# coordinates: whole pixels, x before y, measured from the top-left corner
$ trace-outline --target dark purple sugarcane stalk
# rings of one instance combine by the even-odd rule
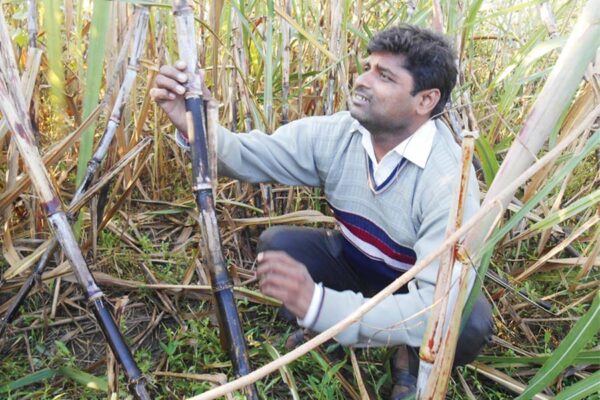
[[[188,136],[190,143],[192,160],[193,190],[200,215],[200,219],[204,240],[204,251],[211,278],[212,291],[217,303],[217,315],[222,335],[226,341],[226,346],[233,364],[237,376],[245,375],[251,372],[243,331],[234,298],[233,285],[228,273],[222,250],[213,197],[213,182],[209,161],[207,133],[204,115],[204,102],[202,96],[202,83],[197,63],[197,53],[193,12],[186,0],[174,0],[173,4],[180,58],[186,62],[188,78],[185,97]],[[258,399],[256,388],[251,384],[246,390],[247,398]],[[214,129],[216,122],[217,110],[209,106],[213,120],[208,126]]]
[[[117,359],[124,369],[129,381],[130,388],[139,399],[150,399],[146,389],[145,379],[135,362],[132,355],[104,301],[104,295],[96,283],[85,261],[69,223],[66,213],[63,211],[61,201],[55,192],[34,140],[33,130],[20,86],[14,83],[19,82],[18,72],[12,47],[12,43],[2,9],[0,7],[0,110],[4,116],[12,132],[20,154],[38,195],[41,206],[56,237],[64,253],[71,264],[77,280],[84,290],[86,298],[93,306],[93,310],[100,327]]]
[[[59,242],[55,236],[49,244],[46,251],[42,255],[35,268],[21,287],[3,318],[0,318],[0,338],[9,324],[12,323],[18,314],[19,309],[34,286],[40,282],[49,258],[56,250]],[[71,215],[76,216],[80,207],[88,201],[90,197],[96,194],[101,188],[105,186],[128,165],[139,156],[139,155],[152,141],[151,137],[146,137],[133,148],[116,164],[107,173],[102,176],[102,180],[84,192],[81,192],[77,198],[74,197],[69,204],[67,215]],[[76,218],[69,218],[72,222]]]

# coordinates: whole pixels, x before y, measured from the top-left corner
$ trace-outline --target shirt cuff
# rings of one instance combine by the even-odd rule
[[[174,136],[176,144],[181,148],[189,152],[190,148],[190,147],[188,139],[177,129],[176,130]]]
[[[298,324],[303,327],[310,329],[315,323],[319,313],[323,299],[323,295],[324,291],[321,283],[316,283],[314,289],[312,299],[306,314],[303,319],[297,319]]]

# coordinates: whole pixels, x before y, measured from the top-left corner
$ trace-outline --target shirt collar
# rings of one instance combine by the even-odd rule
[[[434,120],[429,120],[422,125],[410,136],[403,141],[390,151],[396,153],[400,156],[405,158],[421,168],[425,167],[428,158],[431,151],[434,136],[437,129]],[[371,133],[356,120],[354,120],[351,126],[352,130],[359,131],[362,135],[362,144],[374,164],[377,165],[377,163],[371,139]]]

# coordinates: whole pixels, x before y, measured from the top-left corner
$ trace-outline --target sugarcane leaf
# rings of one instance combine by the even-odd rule
[[[559,184],[562,183],[563,179],[589,154],[597,148],[600,144],[600,132],[595,132],[587,141],[585,147],[578,153],[572,155],[572,157],[564,166],[554,173],[553,177],[516,213],[500,228],[496,231],[483,247],[482,252],[486,252],[491,251],[499,240],[500,240],[522,220],[528,212],[529,212]]]
[[[557,211],[548,216],[544,219],[532,225],[531,230],[540,230],[547,229],[591,207],[592,207],[600,201],[600,189],[598,189],[565,208]]]
[[[107,392],[108,390],[108,385],[107,380],[87,373],[83,371],[74,368],[68,367],[60,367],[58,370],[61,374],[86,387],[92,389],[100,391]]]
[[[524,356],[521,357],[517,356],[481,356],[477,357],[477,360],[488,364],[492,364],[496,365],[501,364],[505,365],[524,364],[544,364],[552,355],[540,355],[538,356],[532,356],[528,357]],[[600,350],[591,350],[589,351],[582,351],[572,360],[571,365],[586,364],[592,364],[597,363],[600,358]]]
[[[598,292],[595,297],[591,307],[585,315],[581,317],[551,356],[544,364],[537,373],[531,380],[527,388],[517,399],[520,400],[529,399],[548,385],[566,368],[572,363],[572,361],[591,338],[595,336],[600,329],[600,292]]]
[[[490,186],[499,168],[499,164],[496,158],[495,152],[489,142],[484,136],[480,136],[476,141],[475,146],[476,144],[475,150],[481,163],[483,169],[484,177],[486,185]]]
[[[4,393],[16,390],[23,387],[50,379],[55,376],[58,372],[54,369],[46,368],[35,372],[12,382],[0,385],[0,393]]]
[[[295,400],[299,400],[300,398],[296,382],[291,370],[288,366],[283,366],[279,371],[283,380],[287,385],[290,391],[291,396]],[[282,356],[270,343],[264,342],[263,346],[271,357],[275,360]]]
[[[91,25],[87,62],[87,69],[85,83],[85,91],[83,101],[83,118],[86,118],[98,104],[103,72],[105,47],[109,23],[110,2],[99,1],[94,3]],[[77,172],[77,184],[78,186],[85,174],[87,168],[87,164],[92,155],[93,139],[96,124],[92,124],[89,129],[84,132],[81,138]]]
[[[65,105],[64,86],[65,86],[64,77],[62,48],[63,46],[61,36],[62,17],[57,0],[45,0],[42,2],[44,9],[41,15],[44,15],[44,27],[46,31],[46,48],[47,46],[46,56],[48,60],[48,81],[50,84],[50,98],[53,104],[55,114],[61,114]]]
[[[553,400],[574,400],[586,398],[590,398],[589,395],[600,392],[600,370],[582,380],[568,387],[556,396]],[[599,361],[597,357],[596,362]]]

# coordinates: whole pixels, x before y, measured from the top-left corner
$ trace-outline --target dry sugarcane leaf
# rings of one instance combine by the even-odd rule
[[[564,240],[560,244],[556,246],[545,255],[528,267],[515,278],[516,281],[520,281],[531,275],[533,273],[546,262],[552,257],[558,254],[567,246],[593,226],[600,220],[600,214],[595,214],[592,218],[587,221]]]
[[[560,133],[558,137],[558,141],[562,140],[569,132],[577,127],[592,111],[597,104],[594,93],[592,89],[592,85],[589,81],[583,88],[580,94],[575,100],[569,110],[562,125]],[[551,171],[555,168],[555,164],[550,164],[534,176],[531,181],[526,187],[525,193],[523,197],[523,202],[526,203],[537,191],[543,184]]]
[[[335,223],[335,218],[333,217],[326,216],[320,212],[315,210],[302,210],[278,216],[266,217],[236,218],[232,220],[241,226],[269,225],[274,224],[299,224],[322,223]]]
[[[7,280],[11,279],[20,274],[34,265],[39,258],[43,254],[50,244],[52,240],[50,238],[41,245],[32,253],[19,261],[6,270],[4,274],[3,279]]]
[[[72,146],[75,144],[81,135],[89,126],[93,122],[98,118],[105,105],[104,103],[100,103],[82,124],[82,125],[55,145],[42,157],[44,166],[52,165],[57,162],[62,155]],[[28,173],[22,173],[16,180],[16,187],[12,190],[3,192],[0,196],[0,209],[2,209],[15,200],[30,184],[30,179]]]
[[[526,385],[521,383],[507,375],[493,368],[481,363],[477,362],[473,362],[472,364],[467,365],[468,368],[473,370],[482,375],[496,382],[502,386],[506,388],[515,393],[520,394],[526,389]],[[550,400],[551,397],[544,395],[538,393],[532,397],[535,400]]]

